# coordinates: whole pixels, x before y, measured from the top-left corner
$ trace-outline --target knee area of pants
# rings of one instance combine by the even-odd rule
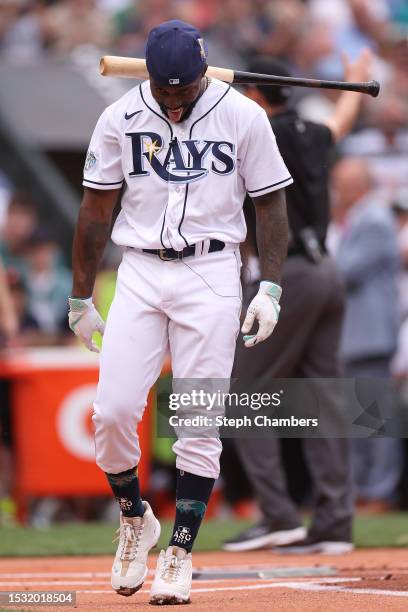
[[[110,405],[108,410],[95,410],[92,418],[94,425],[98,428],[113,429],[118,428],[122,428],[128,424],[134,429],[140,419],[135,417],[134,411],[125,406],[116,404],[117,405]]]

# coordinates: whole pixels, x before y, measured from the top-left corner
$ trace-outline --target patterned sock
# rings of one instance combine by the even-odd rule
[[[145,509],[141,499],[139,481],[137,473],[137,467],[117,474],[110,474],[106,473],[107,478],[112,489],[114,495],[118,502],[123,515],[127,517],[143,516]]]
[[[205,512],[215,481],[214,479],[195,475],[181,470],[177,470],[176,514],[173,532],[170,542],[170,546],[177,546],[183,548],[189,552],[191,551]]]

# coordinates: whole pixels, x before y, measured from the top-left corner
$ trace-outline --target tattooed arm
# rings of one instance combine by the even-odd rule
[[[280,309],[279,302],[281,291],[280,283],[283,263],[287,254],[288,236],[288,225],[284,190],[279,190],[254,199],[256,214],[256,231],[262,280],[258,293],[250,303],[241,331],[245,334],[243,339],[246,347],[250,348],[261,342],[270,336],[277,322]],[[256,320],[259,325],[257,332],[249,334]]]
[[[72,294],[69,300],[69,327],[91,351],[100,352],[93,339],[93,335],[96,331],[103,335],[104,331],[104,323],[93,303],[92,296],[96,275],[110,232],[113,212],[119,195],[119,190],[97,190],[85,188],[73,242],[73,285]]]
[[[72,257],[73,267],[73,283],[72,296],[76,298],[88,298],[92,295],[97,271],[110,233],[113,213],[119,194],[119,190],[96,190],[85,187],[74,237]]]
[[[288,237],[288,223],[286,209],[285,190],[281,189],[253,199],[256,211],[256,235],[260,261],[261,275],[262,280],[271,281],[280,285],[282,267],[287,253]]]

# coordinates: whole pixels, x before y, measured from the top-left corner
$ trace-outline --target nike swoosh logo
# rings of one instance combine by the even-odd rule
[[[143,111],[141,110],[134,112],[130,114],[129,115],[126,111],[125,115],[125,119],[128,120],[130,119],[137,114],[141,113]]]

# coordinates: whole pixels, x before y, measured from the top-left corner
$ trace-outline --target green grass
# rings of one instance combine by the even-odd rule
[[[110,523],[70,523],[53,526],[46,530],[37,530],[30,528],[15,527],[11,528],[0,528],[0,556],[35,556],[58,555],[86,555],[113,554],[116,545],[111,543],[117,525]],[[384,516],[372,517],[357,517],[355,523],[355,542],[358,547],[383,547],[408,546],[408,513],[393,513]],[[205,551],[218,550],[223,540],[237,533],[248,525],[249,521],[214,521],[208,520],[202,525],[196,545],[195,550]],[[163,547],[167,545],[172,525],[169,521],[163,521],[161,538],[158,545]]]
[[[116,550],[116,544],[112,543],[117,525],[113,523],[70,523],[53,526],[46,530],[16,527],[8,528],[0,528],[0,556],[36,556],[59,555],[87,555],[110,554]],[[224,539],[234,534],[250,523],[246,522],[222,522],[209,520],[202,526],[196,546],[196,550],[217,550]],[[172,525],[169,521],[161,521],[162,529],[159,546],[166,547],[170,536]]]
[[[370,547],[381,547],[408,546],[408,512],[401,512],[389,514],[383,516],[361,517],[357,517],[355,521],[354,535],[354,539],[356,546],[361,548]]]

